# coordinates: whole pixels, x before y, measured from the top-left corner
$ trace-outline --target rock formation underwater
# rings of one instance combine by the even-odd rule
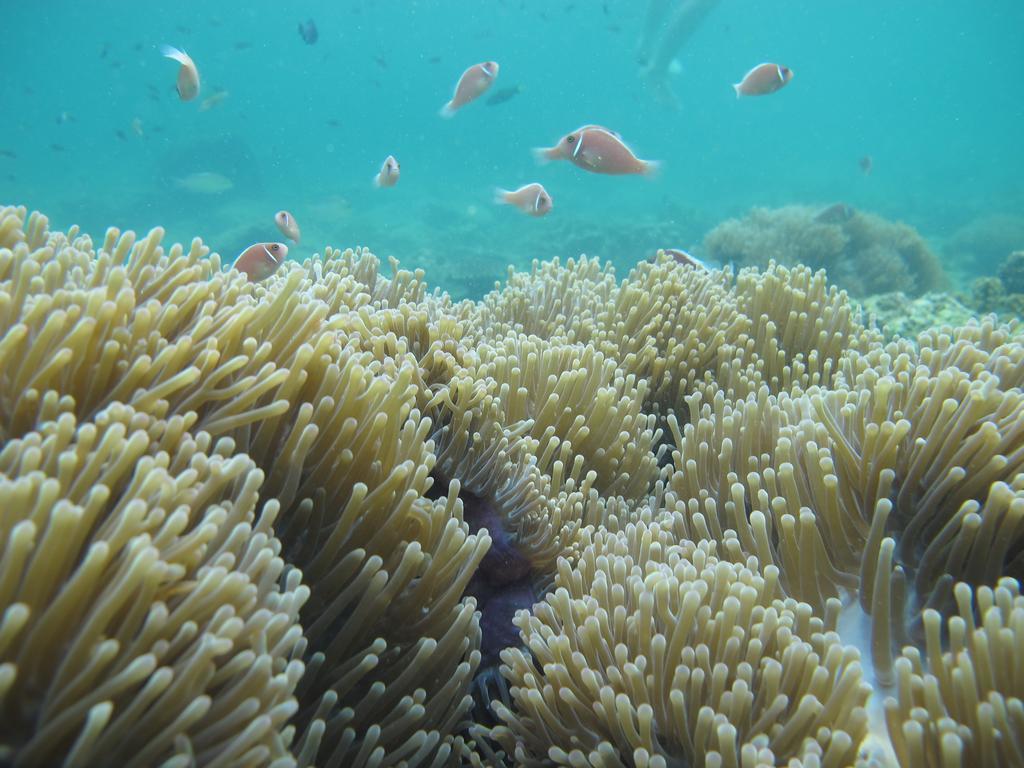
[[[9,206],[0,215],[0,763],[18,766],[686,766],[1017,766],[1024,762],[1024,330],[990,318],[892,341],[862,321],[846,294],[803,265],[705,272],[663,258],[637,264],[625,278],[590,258],[536,264],[478,302],[455,302],[392,260],[390,277],[369,250],[326,251],[254,285],[200,243],[164,248],[161,234],[55,232],[44,216]]]

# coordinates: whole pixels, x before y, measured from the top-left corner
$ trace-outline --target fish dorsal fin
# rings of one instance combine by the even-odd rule
[[[617,132],[603,126],[594,124],[586,124],[577,129],[577,132],[581,132],[589,130],[597,130],[603,132],[621,140],[621,135]]]

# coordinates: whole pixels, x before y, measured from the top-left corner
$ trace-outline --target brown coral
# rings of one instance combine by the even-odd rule
[[[754,208],[743,219],[728,219],[705,236],[704,247],[709,257],[721,263],[763,267],[772,260],[788,266],[803,265],[815,269],[824,268],[832,282],[858,297],[897,290],[914,296],[944,287],[946,281],[941,264],[918,233],[906,224],[889,221],[875,214],[847,209],[849,214],[838,217],[828,215],[833,210],[794,205],[776,209]]]

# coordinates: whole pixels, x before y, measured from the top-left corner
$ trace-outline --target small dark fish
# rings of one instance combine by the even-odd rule
[[[115,133],[118,138],[123,141],[127,141],[127,136],[124,132],[123,130],[117,129]]]
[[[567,13],[572,12],[575,8],[576,7],[574,3],[571,3],[566,6],[565,11]]]
[[[314,21],[311,17],[304,22],[300,22],[298,26],[298,31],[300,36],[307,45],[314,45],[318,40],[318,30]]]
[[[870,175],[873,168],[873,160],[870,155],[866,155],[859,159],[859,167],[864,175]]]
[[[622,31],[622,27],[616,24],[612,24],[607,26],[608,31],[617,34]]]
[[[609,7],[607,2],[603,2],[602,4],[602,8],[603,12],[605,15],[609,15]]]
[[[523,86],[516,84],[516,85],[498,90],[493,95],[486,99],[485,104],[491,106],[502,104],[510,100],[525,90]]]
[[[428,61],[432,64],[437,64],[441,62],[442,60],[440,56],[432,56]]]
[[[384,58],[379,56],[375,56],[374,59],[375,63],[382,69],[388,69],[389,67],[388,62]]]
[[[814,218],[815,222],[827,224],[841,224],[851,219],[856,213],[855,209],[851,206],[842,202],[838,202],[820,211]]]
[[[175,30],[184,35],[191,34],[191,28],[183,25],[178,25]]]
[[[234,44],[234,49],[239,51],[248,49],[251,47],[251,43],[244,41],[239,41]]]
[[[113,69],[120,69],[122,65],[121,64],[120,62],[115,60],[116,61],[111,61],[109,66]]]
[[[134,51],[137,52],[141,52],[143,48],[143,44],[140,42],[141,43],[136,43],[133,47]]]
[[[10,158],[11,159],[15,159],[17,156],[15,152],[10,150],[4,149],[0,149],[0,157]]]
[[[62,145],[54,143],[49,144],[51,151],[63,152],[66,148]]]
[[[326,123],[329,126],[333,128],[337,128],[342,126],[340,121],[332,118],[327,120]]]
[[[104,59],[106,58],[110,50],[111,46],[110,42],[103,42],[100,53],[99,58]]]

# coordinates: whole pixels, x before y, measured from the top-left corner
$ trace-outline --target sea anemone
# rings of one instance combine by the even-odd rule
[[[326,251],[253,284],[200,243],[164,248],[160,229],[140,238],[111,229],[97,244],[76,230],[55,233],[41,214],[0,208],[0,708],[0,763],[328,766],[729,765],[1018,765],[1024,746],[1019,667],[1024,500],[1024,334],[992,318],[887,341],[821,271],[800,264],[706,271],[663,257],[636,265],[624,279],[593,258],[537,264],[479,302],[455,302],[392,259],[388,278],[369,250]]]

